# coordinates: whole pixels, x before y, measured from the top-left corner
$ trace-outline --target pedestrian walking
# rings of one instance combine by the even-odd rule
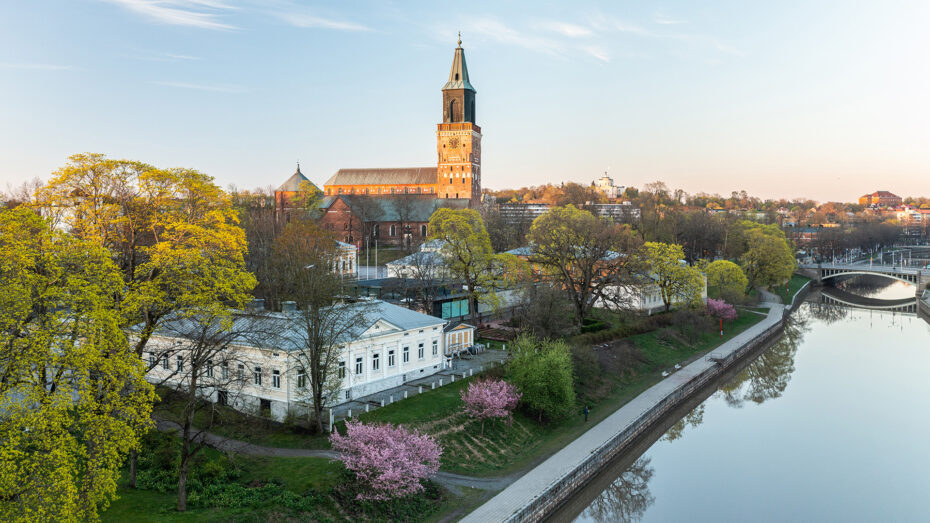
[[[583,411],[584,416],[585,420],[583,421],[587,422],[588,420],[589,413],[589,409],[587,405],[585,405]]]

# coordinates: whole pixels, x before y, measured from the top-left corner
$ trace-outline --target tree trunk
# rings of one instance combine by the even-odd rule
[[[188,472],[186,462],[182,461],[182,464],[179,469],[177,510],[180,512],[186,512],[186,498],[187,500],[186,484]]]
[[[137,450],[132,450],[130,454],[130,476],[129,483],[131,488],[136,488],[137,485],[136,480]]]

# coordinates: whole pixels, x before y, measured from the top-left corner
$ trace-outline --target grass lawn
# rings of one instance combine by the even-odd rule
[[[480,476],[509,474],[523,469],[553,453],[650,386],[661,380],[661,371],[705,353],[761,320],[764,316],[749,311],[741,310],[738,319],[725,325],[725,334],[722,341],[716,331],[699,331],[688,340],[675,329],[666,328],[627,338],[643,352],[645,360],[633,375],[607,377],[610,381],[610,392],[598,402],[589,404],[591,415],[588,424],[584,423],[579,405],[578,414],[556,423],[541,424],[520,412],[515,413],[513,423],[487,422],[482,433],[480,424],[463,415],[460,394],[472,377],[359,416],[362,421],[379,421],[405,425],[433,435],[443,447],[442,469],[451,472]]]
[[[246,414],[227,407],[215,406],[216,412],[215,422],[208,428],[210,432],[229,438],[269,447],[326,449],[330,446],[326,435],[315,435],[296,427],[288,427],[270,420]],[[168,389],[159,389],[159,396],[164,399],[154,407],[154,414],[159,418],[180,422],[179,415],[184,404],[175,400]],[[210,406],[204,406],[195,415],[194,425],[200,428],[207,427],[210,413]]]
[[[379,247],[377,250],[377,265],[383,265],[406,256],[411,253],[402,248],[398,247]],[[373,246],[367,253],[367,263],[374,267],[376,259],[376,251]],[[363,265],[366,264],[366,252],[364,248],[359,250],[359,263]]]
[[[771,291],[779,296],[784,304],[790,304],[791,300],[795,293],[797,293],[804,284],[811,280],[809,278],[795,274],[787,283],[787,292],[784,285],[775,286]]]

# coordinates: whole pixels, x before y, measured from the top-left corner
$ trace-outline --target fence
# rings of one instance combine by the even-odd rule
[[[685,398],[708,384],[723,373],[726,369],[743,356],[764,344],[780,333],[783,324],[780,320],[757,336],[726,356],[713,360],[719,364],[708,368],[685,383],[652,407],[645,411],[634,421],[595,450],[579,465],[548,486],[531,501],[504,521],[511,522],[540,521],[553,510],[591,479],[605,464],[615,457],[639,436],[645,432],[666,413],[675,407]]]

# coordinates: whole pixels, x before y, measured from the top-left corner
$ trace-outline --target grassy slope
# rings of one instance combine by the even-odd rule
[[[795,274],[788,282],[788,290],[786,291],[785,286],[781,285],[772,287],[771,291],[779,296],[784,304],[789,304],[794,294],[798,292],[802,286],[810,280],[810,278]]]
[[[661,379],[661,371],[706,352],[761,320],[765,316],[742,310],[738,319],[726,325],[723,341],[715,332],[700,333],[690,344],[675,336],[662,335],[659,331],[634,336],[630,338],[642,351],[647,360],[633,377],[610,377],[613,387],[609,395],[597,403],[590,405],[591,419],[586,425],[580,413],[558,423],[541,424],[519,412],[515,414],[513,423],[486,422],[483,435],[479,423],[472,422],[461,413],[462,404],[459,395],[469,380],[463,380],[362,415],[361,420],[400,423],[437,436],[444,449],[442,470],[479,476],[508,474],[523,469],[558,450],[641,392]]]

